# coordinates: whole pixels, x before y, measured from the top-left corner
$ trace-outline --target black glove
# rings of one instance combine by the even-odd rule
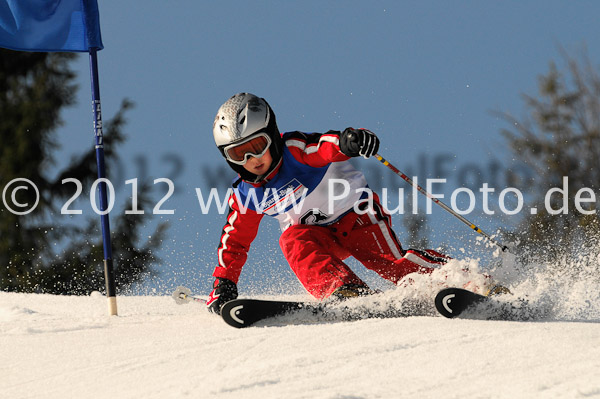
[[[346,128],[340,135],[340,149],[345,155],[352,157],[363,156],[364,158],[368,158],[376,154],[379,148],[379,140],[374,133],[366,129],[362,129]]]
[[[206,305],[209,311],[213,313],[220,314],[221,307],[227,302],[231,300],[236,299],[238,295],[237,287],[235,283],[227,279],[223,278],[217,278],[213,285],[213,290],[210,294]]]

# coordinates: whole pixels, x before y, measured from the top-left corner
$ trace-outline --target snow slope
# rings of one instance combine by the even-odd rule
[[[572,285],[564,302],[553,302],[549,320],[529,322],[470,320],[449,320],[435,315],[393,319],[374,319],[351,322],[331,322],[234,329],[196,303],[179,306],[169,296],[127,296],[118,298],[119,317],[106,317],[106,299],[99,294],[88,297],[74,297],[0,292],[0,393],[5,398],[150,398],[330,398],[335,399],[374,398],[600,398],[600,303],[597,287],[590,287],[597,295],[582,299],[583,294]],[[400,287],[382,295],[392,301],[410,296],[410,289]],[[538,282],[544,293],[549,288]]]

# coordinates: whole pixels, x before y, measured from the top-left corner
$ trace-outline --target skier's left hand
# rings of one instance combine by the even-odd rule
[[[349,127],[344,130],[340,135],[340,150],[347,156],[352,157],[363,156],[364,158],[368,158],[376,154],[379,148],[379,140],[374,133],[366,129],[356,129]]]

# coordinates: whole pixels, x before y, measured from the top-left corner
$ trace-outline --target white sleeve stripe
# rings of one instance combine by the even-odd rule
[[[323,142],[328,142],[339,146],[339,138],[335,135],[324,135],[320,137],[320,138],[318,143],[309,144],[308,147],[304,141],[291,139],[286,141],[286,146],[291,147],[296,147],[302,150],[307,154],[311,154],[316,152],[319,150],[320,146]]]
[[[333,144],[337,146],[339,146],[339,139],[337,136],[329,135],[323,135],[320,139],[318,144],[317,149],[318,150],[323,142],[328,142]]]
[[[218,251],[218,260],[220,266],[226,268],[227,266],[223,259],[223,251],[227,249],[227,241],[230,235],[229,233],[235,229],[233,225],[237,218],[237,211],[233,211],[231,215],[228,219],[228,223],[229,225],[224,228],[224,233],[221,239],[221,246]]]
[[[303,141],[290,139],[285,142],[287,147],[296,147],[302,149],[300,150],[304,150],[306,146],[306,143],[304,142]]]
[[[303,151],[307,154],[311,154],[317,152],[319,148],[319,146],[315,144],[311,144],[313,145],[310,145]]]
[[[336,145],[339,145],[339,137],[335,135],[324,135],[320,138],[319,143],[320,146],[321,142],[328,142],[332,143]]]

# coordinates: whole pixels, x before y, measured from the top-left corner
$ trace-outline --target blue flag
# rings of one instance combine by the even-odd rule
[[[88,52],[90,48],[103,49],[101,38],[97,0],[0,0],[0,47],[14,50],[48,52]]]

